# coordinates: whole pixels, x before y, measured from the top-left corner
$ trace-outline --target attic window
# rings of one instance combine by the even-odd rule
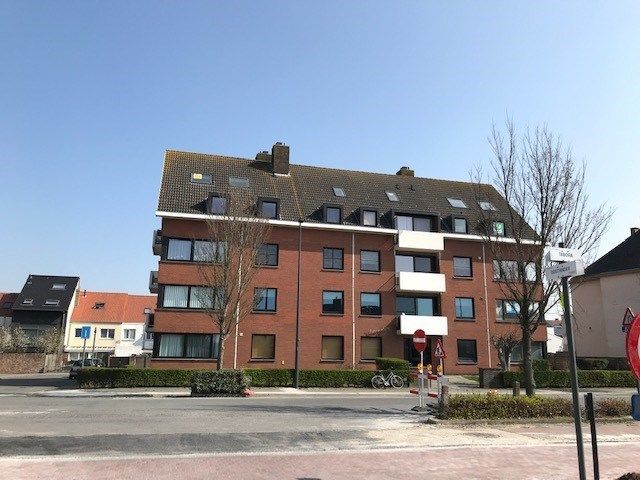
[[[401,201],[400,200],[399,197],[395,192],[389,191],[385,191],[385,193],[387,197],[390,201],[397,202]]]
[[[105,305],[105,303],[103,302],[99,302],[95,303],[93,308],[96,309],[104,309]]]
[[[11,308],[12,304],[12,302],[4,302],[3,304],[3,308]]]
[[[234,187],[244,188],[248,188],[250,184],[249,179],[244,177],[234,177],[230,176],[228,180],[229,186]]]
[[[228,199],[222,196],[212,195],[209,200],[209,213],[216,215],[224,215],[227,213],[228,203]]]
[[[25,298],[22,302],[23,305],[33,305],[33,299],[27,298]]]
[[[464,201],[460,199],[456,198],[451,198],[447,197],[447,199],[451,206],[457,208],[468,208]]]
[[[332,187],[333,192],[336,197],[346,197],[346,194],[343,188],[341,187],[334,187],[336,186]]]
[[[196,173],[192,173],[190,179],[191,183],[209,185],[213,183],[212,175],[210,174]]]
[[[51,288],[51,290],[66,290],[66,284],[58,283],[54,283]]]
[[[496,208],[491,202],[487,201],[479,201],[478,204],[482,210],[489,211],[493,211],[497,210]]]
[[[59,300],[55,299],[46,299],[44,305],[47,306],[58,306],[60,302]]]

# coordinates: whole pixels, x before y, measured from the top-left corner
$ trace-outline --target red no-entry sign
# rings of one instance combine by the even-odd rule
[[[421,329],[419,329],[414,332],[413,337],[413,342],[414,348],[419,352],[423,352],[426,348],[427,344],[426,333]]]
[[[638,380],[640,380],[640,314],[636,315],[627,332],[626,345],[627,357],[632,371]],[[415,336],[414,338],[414,346],[415,344]]]

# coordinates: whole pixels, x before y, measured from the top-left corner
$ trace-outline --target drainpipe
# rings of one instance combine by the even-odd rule
[[[299,388],[299,378],[300,370],[299,366],[300,358],[300,304],[301,268],[301,257],[302,235],[302,219],[299,219],[299,231],[298,248],[297,271],[297,281],[296,318],[295,341],[295,355],[294,378],[294,388]]]
[[[355,352],[356,348],[356,342],[355,335],[356,331],[355,318],[355,234],[353,231],[352,234],[351,244],[352,250],[352,267],[351,290],[352,330],[352,370],[356,369],[355,368],[355,362],[356,356]]]
[[[485,246],[483,242],[482,247],[483,275],[484,287],[485,311],[486,325],[487,339],[488,361],[488,367],[492,369],[491,348],[490,338],[489,311],[488,293],[487,280],[486,269]]]

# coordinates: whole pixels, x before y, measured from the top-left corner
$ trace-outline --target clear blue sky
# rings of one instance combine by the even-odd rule
[[[640,176],[640,3],[634,1],[598,2],[400,2],[394,1],[114,2],[37,2],[0,0],[0,291],[19,291],[28,273],[80,275],[83,289],[144,293],[157,259],[151,252],[151,235],[160,223],[154,215],[165,148],[250,156],[280,140],[292,145],[292,162],[394,173],[400,165],[411,165],[419,176],[467,180],[472,166],[490,158],[486,137],[493,122],[503,122],[507,111],[519,125],[546,123],[573,145],[575,154],[589,163],[589,190],[595,202],[607,201],[618,210],[600,252],[620,242],[639,221],[638,180]]]

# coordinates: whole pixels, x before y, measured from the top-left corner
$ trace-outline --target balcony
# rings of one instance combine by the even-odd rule
[[[396,272],[396,291],[401,292],[442,293],[446,291],[445,278],[445,274],[436,273],[414,272]]]
[[[442,336],[448,334],[448,330],[447,317],[443,316],[431,316],[411,315],[401,314],[399,317],[399,323],[398,334],[403,335],[413,335],[416,330],[421,329],[428,335]]]
[[[161,230],[154,230],[152,245],[152,250],[154,255],[161,255],[162,245],[162,234]]]
[[[416,231],[408,230],[399,230],[398,232],[396,250],[399,251],[426,252],[439,252],[444,250],[444,238],[443,234],[435,232]]]
[[[155,294],[159,293],[158,292],[158,271],[152,271],[150,272],[149,285],[149,289],[150,293]]]

